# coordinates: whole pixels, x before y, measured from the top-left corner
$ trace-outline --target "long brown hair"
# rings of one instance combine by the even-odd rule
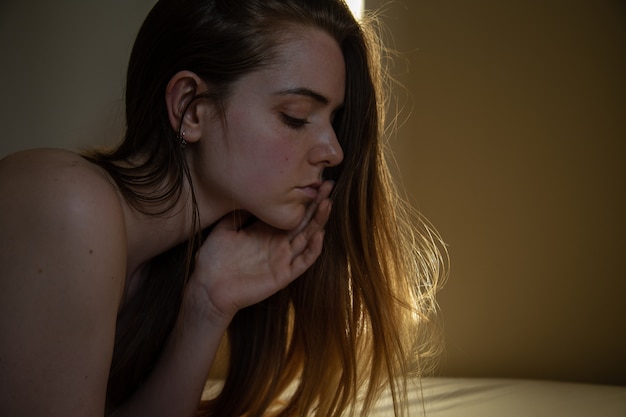
[[[138,210],[153,215],[166,215],[176,202],[189,176],[185,161],[176,139],[178,132],[170,126],[164,99],[166,84],[177,71],[192,70],[214,88],[200,98],[214,101],[217,109],[225,110],[233,82],[275,60],[283,33],[302,25],[321,28],[339,43],[346,63],[345,107],[335,116],[334,128],[345,155],[343,163],[324,174],[334,180],[333,209],[327,228],[323,252],[317,262],[290,286],[262,302],[237,312],[228,331],[229,363],[227,376],[218,395],[202,403],[198,413],[203,416],[263,416],[291,383],[294,392],[275,413],[281,416],[303,415],[310,412],[319,417],[338,416],[347,411],[367,413],[385,385],[391,389],[396,415],[401,415],[406,399],[408,377],[426,372],[428,360],[436,357],[438,343],[433,343],[432,319],[436,310],[434,295],[445,270],[445,251],[436,232],[399,197],[387,167],[384,116],[386,103],[382,51],[373,25],[357,22],[341,0],[161,0],[154,6],[138,34],[130,60],[126,88],[127,131],[123,142],[111,151],[93,151],[87,157],[107,169],[130,204]],[[180,297],[191,268],[190,256],[200,243],[190,236],[190,242],[159,256],[151,265],[151,276],[132,315],[131,325],[117,336],[108,389],[109,409],[113,409],[132,393],[152,367],[180,309]]]

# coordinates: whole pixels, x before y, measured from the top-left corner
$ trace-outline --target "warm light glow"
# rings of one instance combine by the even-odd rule
[[[364,0],[346,0],[346,2],[357,20],[360,19],[363,13],[364,5]]]

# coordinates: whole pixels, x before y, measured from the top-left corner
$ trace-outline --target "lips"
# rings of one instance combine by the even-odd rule
[[[314,199],[317,197],[321,183],[317,182],[315,182],[308,185],[302,187],[298,187],[299,190],[309,198]]]

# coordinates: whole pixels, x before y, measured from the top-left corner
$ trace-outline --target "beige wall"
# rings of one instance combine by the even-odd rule
[[[395,37],[396,47],[409,62],[409,70],[402,61],[394,71],[409,93],[414,108],[394,143],[404,183],[424,214],[434,222],[450,246],[452,264],[450,280],[440,296],[448,347],[440,373],[450,375],[537,377],[626,384],[626,285],[625,262],[626,210],[626,7],[621,1],[457,0],[437,1],[407,0],[387,5],[384,20]],[[365,4],[374,9],[381,1],[371,0]]]
[[[133,40],[143,19],[156,0],[108,0],[104,1],[84,0],[0,0],[0,126],[0,156],[20,149],[38,146],[61,147],[79,147],[91,144],[115,141],[119,134],[123,119],[122,101],[125,71]]]
[[[623,268],[626,230],[625,211],[626,73],[626,11],[619,1],[522,1],[406,0],[389,5],[386,20],[409,67],[400,62],[395,71],[413,101],[413,110],[394,142],[404,182],[419,207],[438,227],[451,247],[452,274],[440,298],[446,327],[447,351],[440,373],[446,375],[537,377],[626,384],[626,279]],[[73,147],[113,140],[119,132],[123,76],[132,39],[153,0],[87,2],[78,0],[36,1],[1,0],[0,5],[0,123],[1,127],[0,156],[18,149],[35,146]],[[377,0],[366,3],[371,9]]]

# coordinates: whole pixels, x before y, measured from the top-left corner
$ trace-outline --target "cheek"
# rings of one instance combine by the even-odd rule
[[[229,121],[231,128],[229,138],[229,142],[226,146],[232,151],[232,161],[239,172],[234,175],[244,175],[253,187],[262,187],[276,181],[287,175],[292,175],[297,167],[299,159],[298,138],[292,137],[284,127],[273,122],[271,118],[260,119],[252,116],[247,108],[239,112],[233,112]]]
[[[251,166],[255,166],[259,171],[259,175],[270,174],[289,174],[295,169],[299,162],[298,150],[294,143],[295,139],[283,136],[281,137],[278,132],[269,131],[264,135],[259,135],[251,139],[254,141],[248,153],[249,157],[247,159]]]
[[[231,161],[233,169],[229,170],[236,180],[240,187],[245,188],[247,192],[255,194],[269,192],[287,180],[294,177],[297,163],[297,158],[293,146],[278,141],[270,137],[259,135],[247,142],[244,149],[233,156]]]
[[[285,176],[294,174],[296,158],[291,149],[285,147],[278,146],[274,147],[270,147],[260,150],[254,154],[254,158],[249,166],[253,167],[251,174],[257,177],[252,180],[262,183],[269,183],[282,180]]]

